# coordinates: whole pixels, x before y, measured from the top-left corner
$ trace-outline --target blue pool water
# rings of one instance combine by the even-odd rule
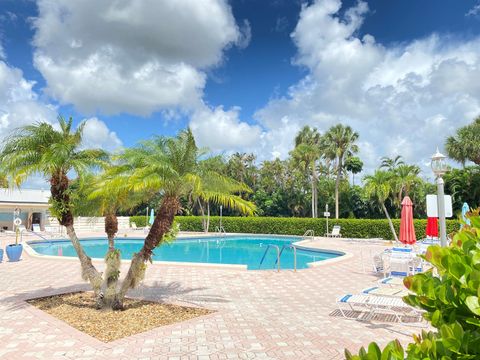
[[[154,250],[153,260],[158,261],[191,262],[200,263],[233,264],[247,265],[249,270],[272,269],[277,267],[276,262],[277,257],[275,248],[270,248],[265,257],[261,267],[260,263],[269,244],[278,246],[281,251],[283,246],[299,240],[298,238],[278,237],[262,237],[231,236],[222,238],[214,237],[179,239],[171,244],[165,244]],[[73,247],[69,240],[64,241],[44,242],[37,242],[29,244],[37,253],[47,255],[76,257]],[[297,249],[297,269],[307,268],[309,263],[334,258],[344,254],[340,252],[331,251],[309,251]],[[103,258],[108,249],[108,244],[105,238],[81,240],[82,245],[89,256],[93,258]],[[143,239],[126,239],[118,238],[115,243],[116,248],[120,250],[122,259],[131,259],[134,252],[138,252],[143,243]],[[285,248],[280,261],[282,269],[294,269],[293,249]]]

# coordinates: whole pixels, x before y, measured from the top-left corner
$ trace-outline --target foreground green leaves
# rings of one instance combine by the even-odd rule
[[[352,355],[347,349],[345,353],[346,359],[356,360],[437,359],[445,360],[454,359],[480,359],[480,218],[477,214],[470,217],[472,227],[466,226],[453,237],[452,244],[448,247],[430,246],[423,258],[433,265],[432,269],[424,273],[405,278],[404,283],[407,288],[415,294],[403,298],[406,303],[426,311],[424,317],[437,331],[424,331],[419,335],[414,335],[414,342],[408,345],[405,351],[397,340],[391,342],[382,350],[374,343],[370,344],[367,349],[362,348],[357,355]]]

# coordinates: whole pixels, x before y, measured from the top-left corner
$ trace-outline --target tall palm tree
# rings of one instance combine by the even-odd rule
[[[352,156],[358,152],[358,146],[356,143],[359,137],[358,133],[352,130],[351,126],[345,126],[341,124],[334,125],[324,134],[324,143],[323,147],[326,149],[325,153],[333,160],[335,160],[336,164],[335,202],[335,216],[337,220],[339,217],[339,190],[345,159]]]
[[[447,138],[445,146],[448,156],[464,165],[467,161],[471,161],[480,166],[480,117],[477,117],[472,124],[457,129],[456,134]]]
[[[141,249],[133,256],[129,270],[116,296],[114,308],[122,308],[124,298],[128,290],[135,287],[143,278],[146,268],[146,263],[151,260],[153,250],[162,243],[171,230],[174,218],[180,209],[180,197],[190,193],[198,188],[205,189],[204,182],[214,180],[219,183],[224,182],[225,178],[210,171],[208,178],[202,176],[199,170],[199,159],[203,154],[197,147],[192,133],[189,129],[180,132],[175,138],[157,137],[149,141],[145,141],[135,148],[126,149],[120,157],[123,176],[128,180],[123,184],[130,190],[136,192],[152,191],[161,192],[162,198],[153,223]],[[251,213],[253,206],[240,200],[236,196],[229,194],[218,196],[212,193],[212,198],[216,198],[219,202],[235,208],[244,213]]]
[[[68,176],[73,172],[79,178],[93,167],[103,166],[109,156],[101,149],[89,149],[79,150],[82,143],[82,136],[85,123],[81,123],[76,130],[72,129],[72,117],[68,121],[59,115],[58,120],[60,129],[56,130],[52,125],[44,122],[19,128],[4,140],[0,154],[0,162],[5,173],[11,180],[12,185],[20,186],[29,176],[38,173],[42,174],[50,183],[51,196],[50,200],[52,213],[56,216],[60,224],[64,226],[80,260],[82,271],[82,277],[90,282],[95,292],[99,294],[102,281],[102,276],[93,265],[90,258],[86,255],[76,235],[73,222],[73,213],[71,197],[71,181]]]
[[[311,172],[311,183],[312,199],[311,203],[312,207],[312,218],[316,218],[318,215],[318,196],[317,185],[318,181],[317,166],[317,160],[321,157],[320,148],[320,144],[321,136],[316,128],[311,128],[305,125],[297,135],[295,139],[295,147],[291,154],[295,160],[303,164],[306,172]]]
[[[384,202],[388,199],[392,192],[392,178],[393,176],[391,172],[380,170],[376,170],[373,175],[368,175],[364,177],[364,188],[367,196],[376,200],[381,207],[385,214],[388,220],[390,228],[395,240],[398,241],[398,238],[394,227]]]

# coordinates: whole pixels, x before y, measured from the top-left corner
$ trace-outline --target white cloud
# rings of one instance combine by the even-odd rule
[[[99,148],[103,149],[107,151],[114,151],[118,150],[122,147],[122,143],[115,132],[109,130],[106,124],[102,121],[95,117],[84,120],[86,121],[85,126],[83,132],[83,141],[82,145],[86,148]]]
[[[340,0],[319,0],[309,6],[304,6],[292,38],[298,48],[295,64],[308,68],[308,75],[290,88],[287,96],[274,99],[256,113],[255,117],[266,130],[265,142],[260,149],[269,149],[276,145],[278,137],[286,144],[292,144],[278,150],[285,157],[291,148],[295,134],[292,129],[307,124],[315,126],[324,131],[330,126],[339,122],[350,125],[360,133],[360,149],[368,170],[377,167],[381,156],[403,155],[407,161],[417,163],[423,167],[437,146],[442,147],[446,137],[454,132],[457,127],[467,124],[480,113],[480,38],[465,40],[436,34],[410,42],[391,46],[382,46],[370,34],[359,38],[358,32],[368,11],[367,3],[361,1],[354,7],[347,10],[342,18],[338,14],[341,4]]]
[[[260,139],[261,133],[261,128],[255,125],[251,125],[239,119],[239,108],[233,108],[225,111],[221,106],[212,109],[205,105],[193,112],[189,125],[200,147],[207,147],[213,151],[219,151],[224,150],[231,151],[254,147]]]
[[[4,62],[0,60],[0,142],[4,140],[14,129],[27,125],[40,122],[47,122],[57,127],[57,118],[58,110],[56,106],[41,101],[36,92],[32,89],[35,83],[24,78],[22,71],[16,68],[10,67]],[[83,143],[83,147],[99,147],[111,151],[119,148],[122,144],[115,133],[109,130],[105,123],[96,118],[86,119]],[[30,177],[23,186],[25,188],[48,188],[48,183],[39,175]]]
[[[141,115],[147,115],[155,111],[178,107],[190,109],[200,106],[206,79],[204,70],[221,63],[224,48],[233,44],[248,45],[251,33],[248,21],[239,29],[226,0],[168,0],[122,1],[94,0],[78,1],[62,0],[56,1],[38,0],[39,16],[34,22],[35,30],[34,44],[35,48],[34,63],[47,81],[46,92],[63,103],[73,104],[81,111],[88,113],[101,112],[109,115],[124,112]]]
[[[476,4],[464,15],[467,16],[475,16],[479,15],[480,11],[480,4]]]

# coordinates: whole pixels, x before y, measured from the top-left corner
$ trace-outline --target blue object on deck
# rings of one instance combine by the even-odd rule
[[[23,248],[22,244],[10,244],[12,245],[7,245],[6,250],[7,256],[10,262],[14,262],[19,261],[23,250]]]
[[[465,202],[464,201],[461,212],[462,216],[462,220],[468,225],[470,226],[471,225],[470,221],[466,216],[466,215],[470,210],[470,209],[469,205]],[[463,228],[463,224],[461,224],[461,228]]]
[[[350,297],[352,297],[352,295],[350,294],[345,295],[341,300],[340,298],[340,302],[344,302],[343,303],[347,302]]]
[[[152,207],[150,214],[149,221],[147,222],[151,225],[153,224],[154,220],[154,210]]]
[[[3,260],[3,256],[4,250],[2,249],[0,249],[0,264]]]

